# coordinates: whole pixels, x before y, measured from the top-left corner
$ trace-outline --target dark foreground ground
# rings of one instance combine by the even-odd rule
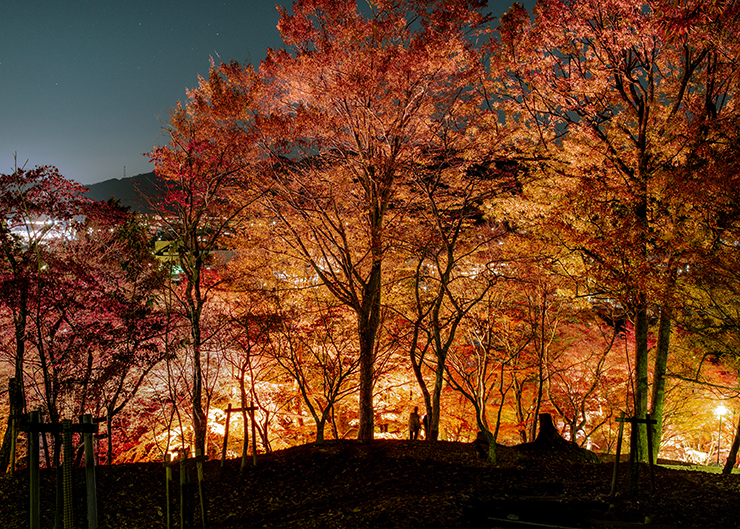
[[[306,445],[259,457],[258,466],[239,473],[239,461],[229,461],[223,470],[217,461],[205,463],[205,484],[208,509],[209,528],[387,528],[628,527],[653,527],[740,528],[740,475],[727,476],[656,467],[656,494],[649,494],[649,476],[646,469],[641,476],[641,492],[633,498],[626,494],[609,499],[613,467],[612,463],[580,464],[519,458],[509,449],[500,449],[501,464],[495,468],[477,459],[473,444],[379,441],[366,446],[355,441],[329,442],[325,446]],[[97,469],[100,528],[165,528],[165,470],[161,464],[136,464]],[[28,479],[25,471],[12,476],[0,476],[0,528],[28,527]],[[54,527],[54,475],[44,474],[42,484],[42,527]],[[84,503],[84,471],[78,471],[76,527],[87,527]],[[620,489],[627,492],[627,465],[620,466]],[[178,510],[175,504],[173,527],[179,527]],[[195,527],[202,527],[196,510]]]

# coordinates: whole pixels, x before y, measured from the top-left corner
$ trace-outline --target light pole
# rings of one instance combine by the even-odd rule
[[[720,454],[721,444],[722,422],[722,417],[728,410],[723,404],[719,404],[715,410],[716,415],[719,417],[718,440],[717,465],[720,466]]]

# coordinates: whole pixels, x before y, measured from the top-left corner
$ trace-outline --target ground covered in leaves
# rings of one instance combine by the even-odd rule
[[[649,474],[644,467],[636,496],[627,494],[628,465],[620,465],[619,496],[610,499],[613,463],[570,463],[554,458],[519,455],[514,449],[501,447],[499,465],[495,467],[479,459],[472,444],[440,442],[377,441],[368,445],[353,441],[330,441],[321,446],[307,445],[260,456],[256,467],[239,472],[239,461],[228,461],[223,469],[216,460],[205,463],[204,483],[209,528],[490,528],[546,526],[555,527],[654,527],[740,528],[740,475],[727,476],[656,466],[656,491],[651,495]],[[97,468],[99,527],[120,529],[166,527],[165,470],[161,464],[140,464]],[[12,475],[0,476],[0,521],[3,527],[28,527],[28,479],[25,470]],[[54,527],[55,483],[54,472],[42,472],[42,527]],[[84,470],[77,470],[75,526],[86,527]],[[178,498],[173,505],[173,527],[179,527]],[[196,495],[195,527],[202,527],[198,500]],[[175,486],[179,478],[175,469]]]

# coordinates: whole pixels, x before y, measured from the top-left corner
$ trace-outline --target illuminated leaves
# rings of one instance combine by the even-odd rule
[[[307,264],[338,301],[352,308],[357,316],[361,366],[360,438],[372,439],[372,392],[373,364],[380,326],[382,288],[387,279],[382,266],[393,250],[395,234],[402,233],[413,220],[411,213],[422,198],[413,183],[415,169],[433,163],[436,153],[463,149],[469,140],[464,128],[479,109],[473,97],[483,73],[482,53],[475,49],[472,36],[482,34],[487,19],[480,13],[484,5],[479,1],[435,2],[375,2],[370,16],[363,15],[356,4],[327,1],[295,2],[291,14],[282,8],[279,29],[288,48],[270,52],[259,68],[271,97],[265,100],[262,124],[271,136],[273,153],[287,156],[273,160],[268,208],[281,225],[276,229],[292,257]]]
[[[647,412],[648,368],[648,313],[661,307],[681,305],[674,295],[676,281],[687,277],[676,270],[697,259],[697,229],[707,211],[715,211],[720,202],[696,190],[713,185],[711,173],[703,171],[705,152],[720,148],[736,114],[735,102],[738,79],[737,40],[729,31],[737,32],[737,6],[728,4],[615,1],[543,2],[537,4],[534,22],[528,22],[517,7],[506,16],[502,28],[502,45],[496,51],[489,90],[499,95],[508,123],[516,132],[515,145],[529,156],[532,179],[524,186],[524,201],[536,203],[519,207],[523,225],[568,254],[580,255],[590,294],[621,306],[635,324],[635,414]],[[658,357],[667,355],[667,341],[662,341]]]

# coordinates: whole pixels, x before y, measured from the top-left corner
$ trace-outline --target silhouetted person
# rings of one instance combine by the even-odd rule
[[[418,436],[421,427],[420,418],[418,412],[418,407],[415,407],[409,418],[409,440],[417,440]]]

